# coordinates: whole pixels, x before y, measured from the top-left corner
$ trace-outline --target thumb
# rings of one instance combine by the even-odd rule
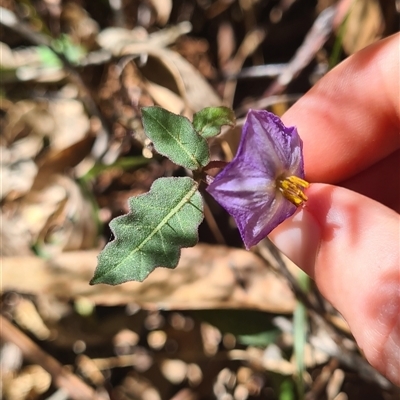
[[[395,384],[400,385],[400,256],[399,252],[400,218],[394,211],[371,199],[344,188],[322,184],[312,184],[307,191],[309,199],[305,207],[274,230],[269,236],[276,246],[314,279],[322,294],[346,319],[358,344],[363,350],[368,361]]]

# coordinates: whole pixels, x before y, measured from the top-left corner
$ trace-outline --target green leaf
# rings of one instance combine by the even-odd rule
[[[45,46],[38,46],[36,49],[37,53],[42,64],[46,67],[62,67],[62,63],[61,61],[54,52],[49,47]]]
[[[281,333],[277,328],[266,331],[252,334],[244,335],[237,335],[237,341],[241,344],[257,347],[265,347],[270,344],[276,342]]]
[[[293,400],[297,397],[295,395],[292,381],[289,379],[285,379],[281,384],[279,390],[279,400]]]
[[[52,40],[52,48],[56,53],[60,53],[64,55],[68,60],[70,62],[74,64],[78,63],[87,53],[87,52],[83,46],[74,44],[70,36],[65,34],[61,34],[57,39]]]
[[[189,177],[181,178],[160,178],[154,182],[149,192],[129,199],[130,212],[111,221],[110,226],[115,238],[112,242],[108,243],[98,257],[98,265],[93,278],[91,284],[105,283],[115,285],[131,280],[142,281],[157,267],[175,268],[179,260],[181,248],[194,246],[198,242],[197,228],[203,218],[203,211],[202,198],[199,192],[197,183]]]
[[[160,107],[146,107],[142,109],[142,118],[144,129],[146,134],[152,141],[157,152],[167,157],[175,163],[192,170],[196,170],[208,164],[209,160],[209,151],[207,141],[197,133],[188,119],[182,116],[174,114]]]
[[[247,345],[264,347],[273,342],[277,339],[281,332],[272,322],[272,315],[262,311],[252,310],[241,310],[227,309],[221,310],[216,309],[212,310],[200,310],[192,311],[191,315],[209,323],[217,328],[223,333],[230,333],[234,335],[239,343]]]
[[[229,108],[225,107],[207,107],[195,114],[194,113],[193,124],[194,128],[202,137],[207,138],[213,137],[219,134],[221,130],[221,127],[225,125],[234,126],[236,122],[235,116],[233,110]]]

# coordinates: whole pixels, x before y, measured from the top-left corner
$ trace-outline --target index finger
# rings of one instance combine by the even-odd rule
[[[331,71],[292,107],[285,114],[282,119],[286,125],[296,125],[304,144],[304,152],[306,179],[313,182],[337,183],[354,175],[384,158],[400,147],[400,128],[399,95],[400,91],[399,74],[399,50],[400,34],[396,34],[369,47],[350,57]]]

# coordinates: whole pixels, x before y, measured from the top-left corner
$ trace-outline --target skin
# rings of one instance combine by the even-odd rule
[[[314,279],[320,291],[346,319],[357,342],[369,362],[392,382],[400,386],[400,217],[400,98],[400,35],[397,34],[370,46],[350,57],[330,72],[287,112],[282,119],[287,126],[296,125],[304,144],[306,178],[311,184],[307,192],[309,199],[306,205],[272,232],[270,236],[277,246]]]

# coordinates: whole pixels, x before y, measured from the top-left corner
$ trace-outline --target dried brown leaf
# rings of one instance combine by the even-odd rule
[[[141,69],[145,77],[153,83],[166,87],[182,97],[189,114],[200,110],[209,106],[217,106],[221,105],[221,100],[215,91],[203,76],[189,62],[176,52],[165,47],[166,45],[171,44],[181,35],[187,32],[189,27],[187,23],[183,23],[176,26],[139,39],[139,34],[121,29],[108,29],[100,33],[98,37],[98,41],[101,46],[106,49],[112,51],[115,56],[120,56],[147,55],[148,59],[147,63]],[[151,67],[145,67],[151,65]]]
[[[347,54],[352,54],[371,44],[380,39],[384,29],[385,25],[380,3],[378,0],[362,0],[350,1],[346,0],[341,2],[340,11],[343,14],[348,13],[347,21],[343,22],[345,25],[342,45]]]
[[[184,102],[183,102],[182,98],[175,93],[164,86],[158,85],[147,80],[144,84],[145,88],[150,95],[153,99],[155,103],[171,112],[176,114],[180,114],[184,110],[185,106]]]
[[[180,263],[175,270],[159,268],[142,283],[131,282],[115,287],[104,285],[92,286],[88,284],[97,263],[97,251],[84,251],[63,253],[55,256],[48,262],[34,257],[3,257],[3,289],[32,293],[45,293],[50,296],[69,298],[85,296],[97,304],[107,305],[126,304],[134,302],[145,308],[180,309],[245,308],[257,309],[277,313],[288,313],[294,311],[295,299],[285,280],[273,273],[259,258],[247,251],[219,246],[200,244],[193,248],[183,249]],[[21,274],[25,279],[20,279]]]

